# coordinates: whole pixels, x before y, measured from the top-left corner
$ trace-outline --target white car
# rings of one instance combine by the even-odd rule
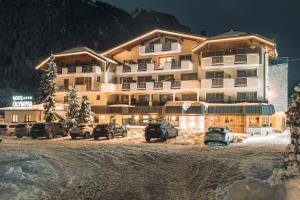
[[[17,124],[0,124],[0,135],[3,135],[10,136],[14,135],[15,131],[15,128]]]
[[[234,139],[234,135],[231,130],[226,127],[210,127],[209,129],[208,127],[208,132],[206,132],[204,140],[204,144],[215,144],[213,143],[229,145],[233,140]]]
[[[70,130],[70,134],[72,139],[76,139],[77,137],[90,138],[92,136],[93,130],[93,125],[91,124],[80,124],[73,126]]]

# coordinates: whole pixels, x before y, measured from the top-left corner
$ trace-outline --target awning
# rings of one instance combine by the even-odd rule
[[[191,114],[195,115],[198,114],[205,114],[205,105],[204,105],[200,102],[167,102],[165,105],[164,114],[176,114],[180,115]]]
[[[162,114],[163,112],[163,106],[137,106],[133,107],[129,107],[128,112],[128,114],[142,114],[140,115],[147,114]]]
[[[91,109],[93,113],[98,114],[127,114],[128,112],[128,107],[117,107],[113,106],[115,107],[105,106],[92,106]]]

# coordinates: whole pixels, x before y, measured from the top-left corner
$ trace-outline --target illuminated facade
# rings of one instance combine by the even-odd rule
[[[284,105],[277,111],[272,104],[272,88],[276,89],[276,80],[272,79],[274,87],[270,86],[269,75],[270,65],[268,60],[275,60],[277,56],[275,42],[255,34],[249,34],[232,30],[220,35],[208,38],[204,36],[199,36],[163,30],[154,30],[100,54],[85,47],[77,48],[54,54],[58,69],[56,101],[60,103],[67,103],[67,91],[74,83],[81,96],[85,96],[91,101],[95,123],[105,123],[115,121],[120,123],[140,125],[153,121],[169,121],[182,128],[198,129],[202,132],[210,126],[224,125],[229,126],[236,132],[250,132],[257,129],[269,131],[271,125],[276,128],[281,129],[285,126],[284,110],[287,106],[287,94],[282,100]],[[35,67],[39,70],[43,70],[47,65],[48,57]]]

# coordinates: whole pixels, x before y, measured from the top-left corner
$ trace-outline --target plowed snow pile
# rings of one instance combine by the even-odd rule
[[[73,199],[121,199],[176,199],[180,200],[187,199],[224,199],[230,189],[235,187],[236,183],[250,179],[262,181],[267,180],[275,167],[280,167],[285,145],[255,144],[234,144],[227,147],[208,147],[196,142],[201,137],[196,134],[192,137],[174,139],[164,143],[157,141],[147,144],[139,133],[133,133],[127,138],[116,138],[110,141],[102,140],[95,141],[91,139],[85,140],[80,139],[73,141],[68,137],[49,140],[42,139],[34,140],[27,138],[20,139],[12,138],[5,138],[0,146],[0,199]]]

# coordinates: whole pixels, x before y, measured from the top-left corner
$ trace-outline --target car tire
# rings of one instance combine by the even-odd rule
[[[85,132],[84,135],[84,137],[85,139],[90,138],[90,133],[89,132]]]
[[[122,137],[127,137],[127,131],[125,131],[122,133]]]
[[[99,138],[99,137],[94,135],[94,140],[98,140]]]
[[[168,132],[166,132],[161,139],[162,139],[163,142],[167,142],[166,141],[168,137]]]
[[[37,139],[37,137],[32,137],[32,139]]]
[[[149,143],[150,143],[150,138],[145,138],[146,142]]]
[[[109,132],[107,135],[107,140],[113,139],[113,134]]]
[[[12,136],[14,135],[14,132],[13,132],[9,135]]]
[[[71,135],[71,139],[74,140],[76,139],[76,136]]]

